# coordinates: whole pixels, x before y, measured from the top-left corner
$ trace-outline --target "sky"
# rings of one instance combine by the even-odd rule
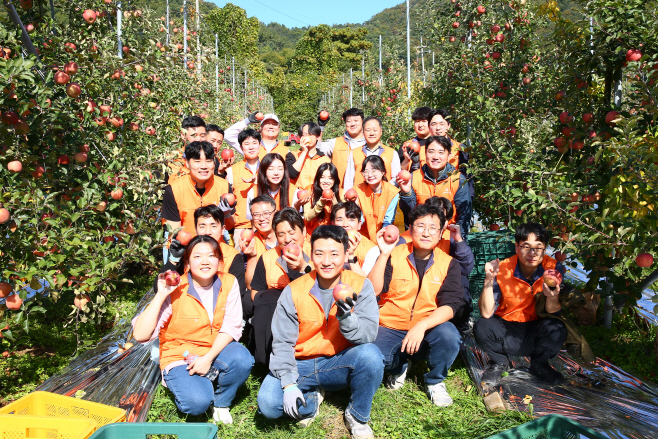
[[[360,23],[369,20],[372,16],[385,9],[401,3],[405,0],[232,0],[228,2],[219,0],[209,0],[221,7],[230,2],[246,10],[248,16],[256,16],[263,23],[277,22],[290,28],[295,27],[314,26],[322,23],[331,25],[335,24]]]

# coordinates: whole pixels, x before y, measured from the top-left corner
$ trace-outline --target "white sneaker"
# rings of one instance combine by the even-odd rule
[[[224,424],[233,424],[233,419],[228,407],[214,407],[213,414],[213,418],[215,422],[220,422]]]
[[[436,406],[441,407],[446,407],[452,405],[453,401],[448,393],[444,382],[431,385],[427,385],[427,390],[431,400]]]
[[[398,390],[402,388],[404,384],[407,375],[408,367],[399,375],[387,375],[385,379],[385,387],[390,390]]]
[[[363,423],[354,418],[348,410],[345,410],[345,414],[344,417],[346,425],[351,434],[353,438],[361,439],[374,439],[375,437],[373,432],[371,428],[367,423]]]
[[[303,419],[299,421],[299,425],[303,428],[307,428],[318,415],[319,413],[319,408],[322,403],[324,400],[325,395],[325,391],[321,388],[318,393],[317,400],[318,398],[318,404],[316,412],[310,417]]]

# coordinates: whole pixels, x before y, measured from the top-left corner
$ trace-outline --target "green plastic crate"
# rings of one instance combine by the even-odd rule
[[[605,439],[606,437],[566,417],[559,415],[548,415],[490,437],[487,439],[575,439],[580,438],[595,439]]]
[[[209,423],[116,423],[106,425],[98,429],[89,439],[147,439],[148,435],[170,435],[175,436],[179,439],[212,439],[216,437],[218,429],[217,425]]]

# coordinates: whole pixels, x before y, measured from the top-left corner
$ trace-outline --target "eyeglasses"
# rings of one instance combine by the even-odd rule
[[[267,212],[256,213],[252,214],[253,219],[259,220],[260,219],[266,219],[270,217],[274,212],[275,211],[265,211]]]
[[[412,225],[414,232],[422,233],[421,234],[425,232],[425,230],[428,230],[429,234],[433,236],[437,235],[440,231],[440,229],[433,225],[432,226],[428,226],[424,224],[417,224]]]
[[[546,249],[542,247],[535,248],[527,246],[520,246],[522,253],[527,254],[531,253],[536,254],[542,254]]]

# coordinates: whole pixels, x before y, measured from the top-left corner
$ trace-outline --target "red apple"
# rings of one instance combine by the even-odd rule
[[[301,253],[301,249],[298,245],[294,243],[290,243],[283,248],[283,254],[289,257],[294,256],[299,256]]]
[[[75,306],[79,309],[81,309],[85,307],[87,303],[91,301],[90,297],[86,294],[83,295],[79,294],[74,298],[74,306]]]
[[[345,192],[345,199],[349,201],[356,201],[358,197],[358,194],[355,189],[351,188]]]
[[[16,160],[8,163],[7,168],[10,172],[17,173],[21,172],[22,170],[22,164],[20,161]]]
[[[573,117],[569,112],[565,111],[561,113],[560,112],[559,118],[560,122],[564,124],[565,124],[569,123],[573,121]]]
[[[355,240],[357,238],[358,234],[358,232],[354,230],[350,230],[348,231],[347,232],[348,236],[350,240]]]
[[[496,35],[495,38],[494,38],[496,42],[500,42],[500,43],[504,42],[505,39],[505,35],[503,34],[500,34]]]
[[[5,223],[9,220],[10,216],[10,212],[5,208],[0,208],[0,224],[4,224]]]
[[[62,155],[58,157],[58,164],[61,165],[68,165],[70,162],[68,155]]]
[[[77,152],[74,157],[77,162],[83,163],[87,161],[87,157],[88,159],[87,153],[83,152]]]
[[[156,134],[156,131],[154,127],[150,126],[148,127],[147,127],[145,131],[147,134],[152,136]]]
[[[54,75],[54,79],[55,83],[59,85],[63,85],[67,84],[70,80],[70,76],[66,73],[63,71],[57,71]]]
[[[397,178],[400,180],[405,183],[409,182],[411,178],[411,174],[410,172],[405,170],[402,170],[398,173]]]
[[[559,271],[552,269],[548,269],[544,271],[543,279],[544,277],[544,282],[549,288],[553,288],[562,283],[562,275]]]
[[[10,284],[6,282],[0,282],[0,298],[6,298],[12,291],[13,290]]]
[[[491,26],[491,30],[490,28],[492,34],[497,34],[501,29],[500,25],[494,24],[496,25]]]
[[[326,121],[329,117],[329,112],[325,110],[322,110],[319,115],[320,120]]]
[[[605,123],[611,126],[612,126],[616,125],[614,121],[619,117],[619,113],[616,111],[611,111],[606,114],[605,119]]]
[[[169,270],[165,272],[165,281],[168,286],[175,286],[179,285],[180,281],[180,276],[178,272],[171,270]]]
[[[242,241],[243,242],[248,246],[252,240],[254,236],[254,233],[252,229],[244,229],[241,234],[240,237]]]
[[[69,75],[73,75],[77,73],[78,69],[78,67],[77,63],[73,62],[69,62],[65,64],[64,68],[64,72]]]
[[[111,194],[112,199],[117,200],[121,199],[123,196],[123,191],[120,189],[116,189],[112,191],[111,190],[110,196]]]
[[[563,137],[558,137],[554,139],[554,143],[556,147],[560,148],[565,146],[566,144],[566,139]]]
[[[459,22],[453,22],[452,27],[456,29],[459,28],[460,25]]]
[[[339,283],[333,290],[333,297],[336,302],[340,300],[345,301],[345,299],[349,297],[353,298],[354,292],[353,288],[350,286],[345,284]]]
[[[489,226],[489,230],[492,231],[498,231],[500,228],[501,227],[497,224],[493,224]]]
[[[585,113],[582,118],[585,123],[589,123],[593,121],[594,117],[592,113]]]
[[[178,232],[175,239],[177,239],[182,245],[186,246],[195,235],[183,229]]]
[[[100,108],[100,115],[103,117],[108,117],[111,115],[112,111],[112,107],[108,105],[101,105]]]
[[[107,131],[105,134],[107,140],[109,141],[113,141],[115,140],[117,136],[115,132]]]
[[[18,294],[14,294],[6,298],[6,305],[7,309],[12,310],[16,310],[20,309],[23,302],[23,301],[19,296]]]
[[[227,161],[233,158],[234,156],[234,154],[232,150],[230,149],[224,149],[223,151],[222,149],[221,156],[222,160]]]
[[[76,98],[80,95],[82,90],[81,89],[80,85],[77,83],[69,83],[66,87],[66,94],[72,98]]]
[[[394,225],[389,225],[384,229],[384,233],[383,236],[386,243],[391,244],[395,243],[398,241],[399,237],[399,229]]]
[[[653,264],[654,260],[653,256],[651,254],[647,253],[642,253],[636,257],[636,264],[640,267],[649,267]]]
[[[332,200],[334,195],[334,193],[332,190],[328,189],[327,189],[322,192],[322,198],[326,200]]]
[[[84,11],[82,15],[84,20],[89,24],[93,24],[96,20],[97,18],[97,14],[94,10],[88,9]]]
[[[235,207],[237,201],[235,195],[231,193],[226,193],[221,196],[221,198],[227,202],[230,207]]]
[[[486,13],[486,9],[483,5],[479,5],[476,9],[479,15]]]
[[[626,61],[629,62],[638,61],[641,59],[642,55],[641,51],[637,49],[629,49],[626,54]]]
[[[310,197],[310,192],[307,190],[306,190],[303,189],[298,191],[297,196],[299,200],[302,200],[307,198]]]
[[[567,255],[559,251],[554,254],[554,258],[559,262],[563,262],[567,259]]]
[[[255,116],[255,119],[258,121],[262,121],[264,117],[263,113],[261,112],[257,112]]]

